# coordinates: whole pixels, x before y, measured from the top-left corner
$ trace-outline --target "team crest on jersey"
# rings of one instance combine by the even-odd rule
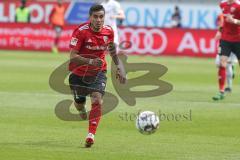
[[[72,37],[70,44],[74,46],[76,46],[78,41],[78,39],[74,37]]]
[[[106,44],[108,40],[108,37],[107,36],[103,36],[103,39]]]

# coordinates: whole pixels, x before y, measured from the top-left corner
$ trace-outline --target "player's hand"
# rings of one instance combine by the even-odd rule
[[[229,23],[236,24],[237,22],[237,20],[233,18],[233,16],[229,14],[227,15],[226,16],[226,21]]]
[[[116,19],[116,16],[115,15],[111,15],[110,18],[111,19]]]
[[[123,65],[120,61],[119,64],[117,67],[116,75],[116,79],[118,79],[121,84],[125,84],[127,80],[126,79],[126,73]]]
[[[89,65],[96,66],[97,67],[101,67],[103,65],[103,61],[99,58],[94,58],[96,59],[90,59],[89,61]]]
[[[217,32],[214,38],[216,40],[220,40],[221,39],[221,35],[222,35],[220,31],[217,31]]]

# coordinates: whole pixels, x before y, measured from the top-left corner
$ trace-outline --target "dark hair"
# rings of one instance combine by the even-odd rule
[[[104,11],[105,14],[105,10],[103,6],[99,4],[95,4],[92,6],[91,7],[89,10],[89,14],[90,16],[94,13],[92,12]]]
[[[25,5],[26,4],[26,0],[21,0],[21,4]]]

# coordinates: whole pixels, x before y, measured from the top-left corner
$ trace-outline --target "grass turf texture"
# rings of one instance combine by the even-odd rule
[[[68,59],[68,54],[55,55],[44,53],[32,52],[0,51],[0,155],[0,159],[17,160],[56,160],[54,159],[63,160],[67,159],[72,160],[104,160],[108,159],[115,160],[160,160],[236,160],[240,159],[240,101],[239,76],[234,81],[233,93],[228,95],[225,100],[219,102],[215,102],[210,98],[217,92],[216,75],[216,70],[213,59],[201,59],[170,57],[141,57],[133,56],[128,59],[129,63],[150,62],[164,64],[169,70],[161,79],[170,82],[174,87],[173,91],[163,96],[148,98],[138,98],[136,107],[130,107],[120,100],[118,107],[113,111],[102,118],[96,137],[96,142],[93,147],[89,149],[83,148],[85,137],[87,133],[87,122],[67,122],[59,120],[54,113],[55,105],[61,100],[71,98],[71,95],[63,95],[50,89],[48,82],[49,76],[54,69]],[[142,135],[136,130],[134,116],[140,111],[149,110],[162,113],[169,116],[168,119],[162,117],[160,128],[155,134],[148,136]],[[107,91],[117,95],[112,86],[110,78],[108,80]],[[172,120],[172,115],[178,115],[183,116],[179,119]],[[139,73],[129,73],[129,77],[137,77]],[[141,89],[148,89],[148,87],[141,87]]]

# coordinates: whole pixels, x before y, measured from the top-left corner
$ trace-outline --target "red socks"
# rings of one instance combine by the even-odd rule
[[[218,76],[219,86],[220,92],[224,92],[224,91],[225,87],[224,89],[226,77],[226,68],[224,67],[219,67]]]
[[[57,46],[58,46],[59,38],[60,37],[55,37],[54,41],[54,45]]]
[[[93,105],[92,103],[92,108],[89,115],[89,133],[91,133],[95,135],[97,127],[98,127],[98,124],[100,120],[101,116],[101,105],[98,103],[94,103]]]

